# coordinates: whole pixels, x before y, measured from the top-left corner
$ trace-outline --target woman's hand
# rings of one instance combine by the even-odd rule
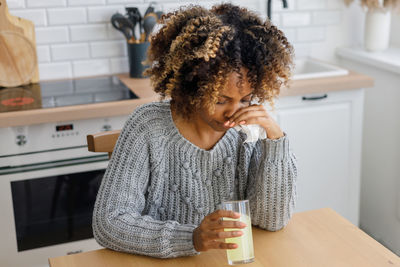
[[[233,249],[237,248],[237,244],[231,243],[223,243],[220,239],[236,237],[243,235],[243,231],[224,231],[225,228],[242,228],[247,227],[245,223],[238,221],[234,221],[222,220],[222,217],[226,217],[236,219],[240,218],[240,214],[232,211],[222,210],[217,210],[212,213],[208,215],[204,218],[199,226],[194,230],[193,235],[193,240],[194,248],[198,251],[206,251],[210,249]]]
[[[265,109],[263,105],[252,105],[241,109],[236,112],[224,125],[228,127],[233,127],[237,125],[252,124],[257,124],[264,128],[266,132],[269,139],[278,139],[284,136],[284,135],[278,124],[275,121],[268,113]]]

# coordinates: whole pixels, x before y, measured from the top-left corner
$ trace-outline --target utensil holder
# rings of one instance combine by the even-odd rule
[[[143,76],[143,71],[150,66],[143,64],[147,57],[147,51],[150,44],[150,42],[145,42],[143,43],[128,43],[128,55],[129,59],[130,77],[133,78],[145,78],[145,76]]]

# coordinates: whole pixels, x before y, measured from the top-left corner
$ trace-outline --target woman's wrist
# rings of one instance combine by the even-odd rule
[[[198,227],[194,229],[193,234],[193,244],[194,248],[197,252],[201,252],[200,248],[198,246],[198,241],[197,243],[198,237],[199,227]]]
[[[283,132],[278,125],[273,126],[275,127],[265,126],[263,125],[264,130],[266,131],[267,137],[268,139],[275,140],[280,138],[284,136],[284,134]]]
[[[271,140],[276,140],[281,138],[285,135],[284,134],[283,132],[279,133],[269,134],[267,131],[267,138]]]

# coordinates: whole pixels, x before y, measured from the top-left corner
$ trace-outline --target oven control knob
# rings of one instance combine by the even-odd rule
[[[27,142],[26,136],[21,134],[19,135],[17,135],[16,138],[17,139],[16,142],[17,145],[22,146],[26,144]]]
[[[104,126],[103,124],[102,130],[105,131],[111,131],[112,129],[111,125],[107,124],[105,124]]]

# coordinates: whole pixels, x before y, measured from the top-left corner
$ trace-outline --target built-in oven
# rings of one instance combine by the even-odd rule
[[[25,267],[48,266],[48,258],[101,248],[93,238],[91,223],[93,208],[98,189],[108,162],[108,153],[95,153],[87,151],[86,134],[108,130],[121,129],[128,115],[114,117],[64,122],[0,128],[0,267]],[[75,99],[77,96],[67,96],[62,100],[57,98],[69,87],[64,84],[63,89],[49,99],[42,96],[41,102],[64,103],[68,97],[74,99],[69,101],[83,103]],[[96,79],[98,90],[105,90],[106,84],[102,87]],[[84,94],[94,94],[95,90],[86,89]],[[90,82],[86,81],[86,85],[90,88]],[[71,91],[76,94],[76,86]],[[13,103],[12,101],[3,101],[3,103]],[[19,103],[17,98],[14,103]],[[85,81],[80,80],[81,85]],[[79,96],[85,98],[90,96]]]
[[[20,267],[24,266],[48,266],[48,258],[100,248],[93,238],[91,225],[93,206],[100,183],[108,163],[108,153],[95,153],[87,151],[86,141],[86,134],[101,131],[103,125],[107,125],[111,129],[119,129],[123,126],[126,116],[112,118],[84,120],[66,123],[50,123],[21,127],[0,128],[0,135],[2,140],[10,140],[7,144],[1,141],[0,172],[0,206],[1,210],[0,223],[0,266]],[[18,145],[21,135],[25,135],[26,143],[24,148]],[[36,146],[38,149],[29,149]]]

